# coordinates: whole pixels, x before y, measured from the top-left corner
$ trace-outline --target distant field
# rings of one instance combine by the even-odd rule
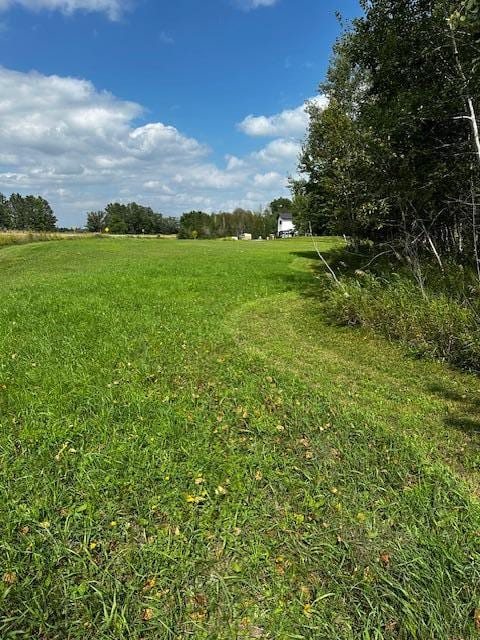
[[[480,511],[478,501],[480,458],[480,380],[437,364],[406,359],[398,348],[360,331],[330,327],[321,320],[321,287],[310,267],[316,256],[308,239],[267,242],[173,241],[136,242],[120,238],[86,239],[8,247],[0,251],[0,458],[2,474],[0,509],[0,638],[118,640],[199,639],[454,640],[478,638],[480,627]],[[324,239],[320,244],[325,252],[338,241]]]

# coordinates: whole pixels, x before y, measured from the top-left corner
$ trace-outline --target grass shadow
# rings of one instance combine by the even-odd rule
[[[445,424],[463,432],[468,436],[475,440],[476,444],[480,445],[480,396],[469,396],[469,395],[439,384],[428,385],[428,391],[446,401],[454,409],[454,413],[449,412],[444,419]]]
[[[439,376],[438,381],[427,383],[428,378],[419,384],[421,391],[426,395],[441,401],[438,418],[450,430],[455,430],[463,435],[470,451],[466,454],[459,450],[458,461],[463,466],[467,459],[476,459],[480,450],[480,391],[474,375],[462,374],[456,366],[444,363],[445,368],[452,372],[451,385],[447,382],[450,378],[449,373]],[[290,288],[294,288],[302,297],[317,300],[321,303],[325,301],[325,288],[330,286],[328,271],[316,251],[312,250],[292,251],[292,257],[308,261],[308,265],[303,274],[285,274]],[[368,247],[357,250],[341,247],[328,248],[324,250],[320,247],[323,256],[334,270],[338,278],[354,276],[356,270],[364,268],[378,253]],[[388,256],[382,256],[372,264],[372,272],[388,274],[392,272],[393,266]],[[413,361],[426,359],[415,353],[399,341],[398,358],[402,352],[406,360]],[[351,326],[351,351],[358,352],[355,344],[360,338]],[[405,366],[404,374],[408,379],[410,371],[413,378],[407,384],[415,385],[419,383],[410,367]],[[392,355],[387,357],[382,365],[388,368],[396,358],[391,351]],[[336,323],[327,318],[327,323],[331,325]],[[319,316],[324,315],[319,307],[318,312]],[[362,341],[367,338],[362,333]],[[465,375],[465,379],[457,377]],[[363,343],[366,347],[368,341]]]

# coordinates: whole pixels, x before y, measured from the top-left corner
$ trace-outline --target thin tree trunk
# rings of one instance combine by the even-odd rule
[[[480,166],[480,137],[477,117],[473,100],[468,91],[468,80],[464,71],[460,58],[457,41],[454,28],[452,23],[450,23],[450,30],[454,54],[455,62],[461,80],[463,84],[463,96],[466,103],[467,110],[469,115],[460,116],[470,121],[474,149],[477,160]],[[474,188],[474,169],[472,164],[472,177],[471,179],[472,199],[473,242],[475,259],[478,276],[480,280],[480,268],[478,256],[478,244],[476,224],[477,218],[477,207]]]
[[[472,216],[473,238],[474,256],[478,278],[480,279],[480,266],[478,248],[477,222],[477,204],[475,192],[474,183],[472,179],[471,189],[472,203]]]
[[[454,28],[452,24],[450,24],[450,30],[454,54],[455,62],[458,72],[464,86],[463,96],[466,102],[466,106],[469,114],[460,118],[468,119],[471,124],[475,150],[477,158],[480,164],[480,137],[478,123],[475,109],[472,97],[467,93],[468,80],[463,69],[461,62]]]

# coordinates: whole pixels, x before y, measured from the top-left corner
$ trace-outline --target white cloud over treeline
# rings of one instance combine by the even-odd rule
[[[286,137],[302,136],[304,133],[308,124],[308,115],[305,109],[305,105],[301,105],[294,109],[287,109],[278,114],[267,116],[262,115],[258,116],[250,115],[245,118],[238,126],[240,130],[250,136],[267,137],[288,136]],[[320,106],[326,106],[328,100],[323,96],[310,99]]]
[[[211,159],[212,150],[201,141],[186,135],[173,126],[160,122],[137,123],[146,113],[140,104],[119,99],[108,92],[100,91],[89,81],[70,77],[48,76],[35,72],[24,73],[0,67],[0,191],[6,194],[13,192],[40,194],[50,200],[62,222],[69,225],[82,224],[87,210],[101,208],[111,200],[129,201],[136,200],[168,214],[178,214],[189,208],[215,210],[241,206],[255,208],[286,192],[287,176],[296,172],[297,159],[307,120],[301,114],[303,107],[264,118],[258,117],[263,127],[255,126],[253,135],[260,135],[259,130],[274,138],[254,152],[241,156],[229,154],[223,163],[214,163]],[[252,133],[246,125],[241,126],[246,133]]]

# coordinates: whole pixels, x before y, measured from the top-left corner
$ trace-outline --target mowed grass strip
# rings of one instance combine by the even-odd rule
[[[470,480],[476,470],[474,452],[462,466],[456,436],[452,445],[440,406],[423,432],[407,400],[392,413],[387,371],[373,403],[373,389],[352,408],[338,382],[362,392],[369,356],[359,344],[365,335],[325,327],[314,317],[315,302],[300,303],[295,292],[313,293],[315,281],[306,267],[311,246],[307,240],[256,243],[136,241],[106,238],[8,248],[0,252],[0,408],[1,502],[0,637],[60,639],[257,638],[385,638],[446,639],[478,637],[480,512]],[[376,341],[378,355],[393,380],[402,373],[438,384],[438,371],[418,370],[388,343]],[[476,395],[478,380],[441,370],[443,384]],[[331,336],[328,359],[324,335]],[[441,453],[435,458],[431,438]],[[335,243],[326,239],[323,250]]]

